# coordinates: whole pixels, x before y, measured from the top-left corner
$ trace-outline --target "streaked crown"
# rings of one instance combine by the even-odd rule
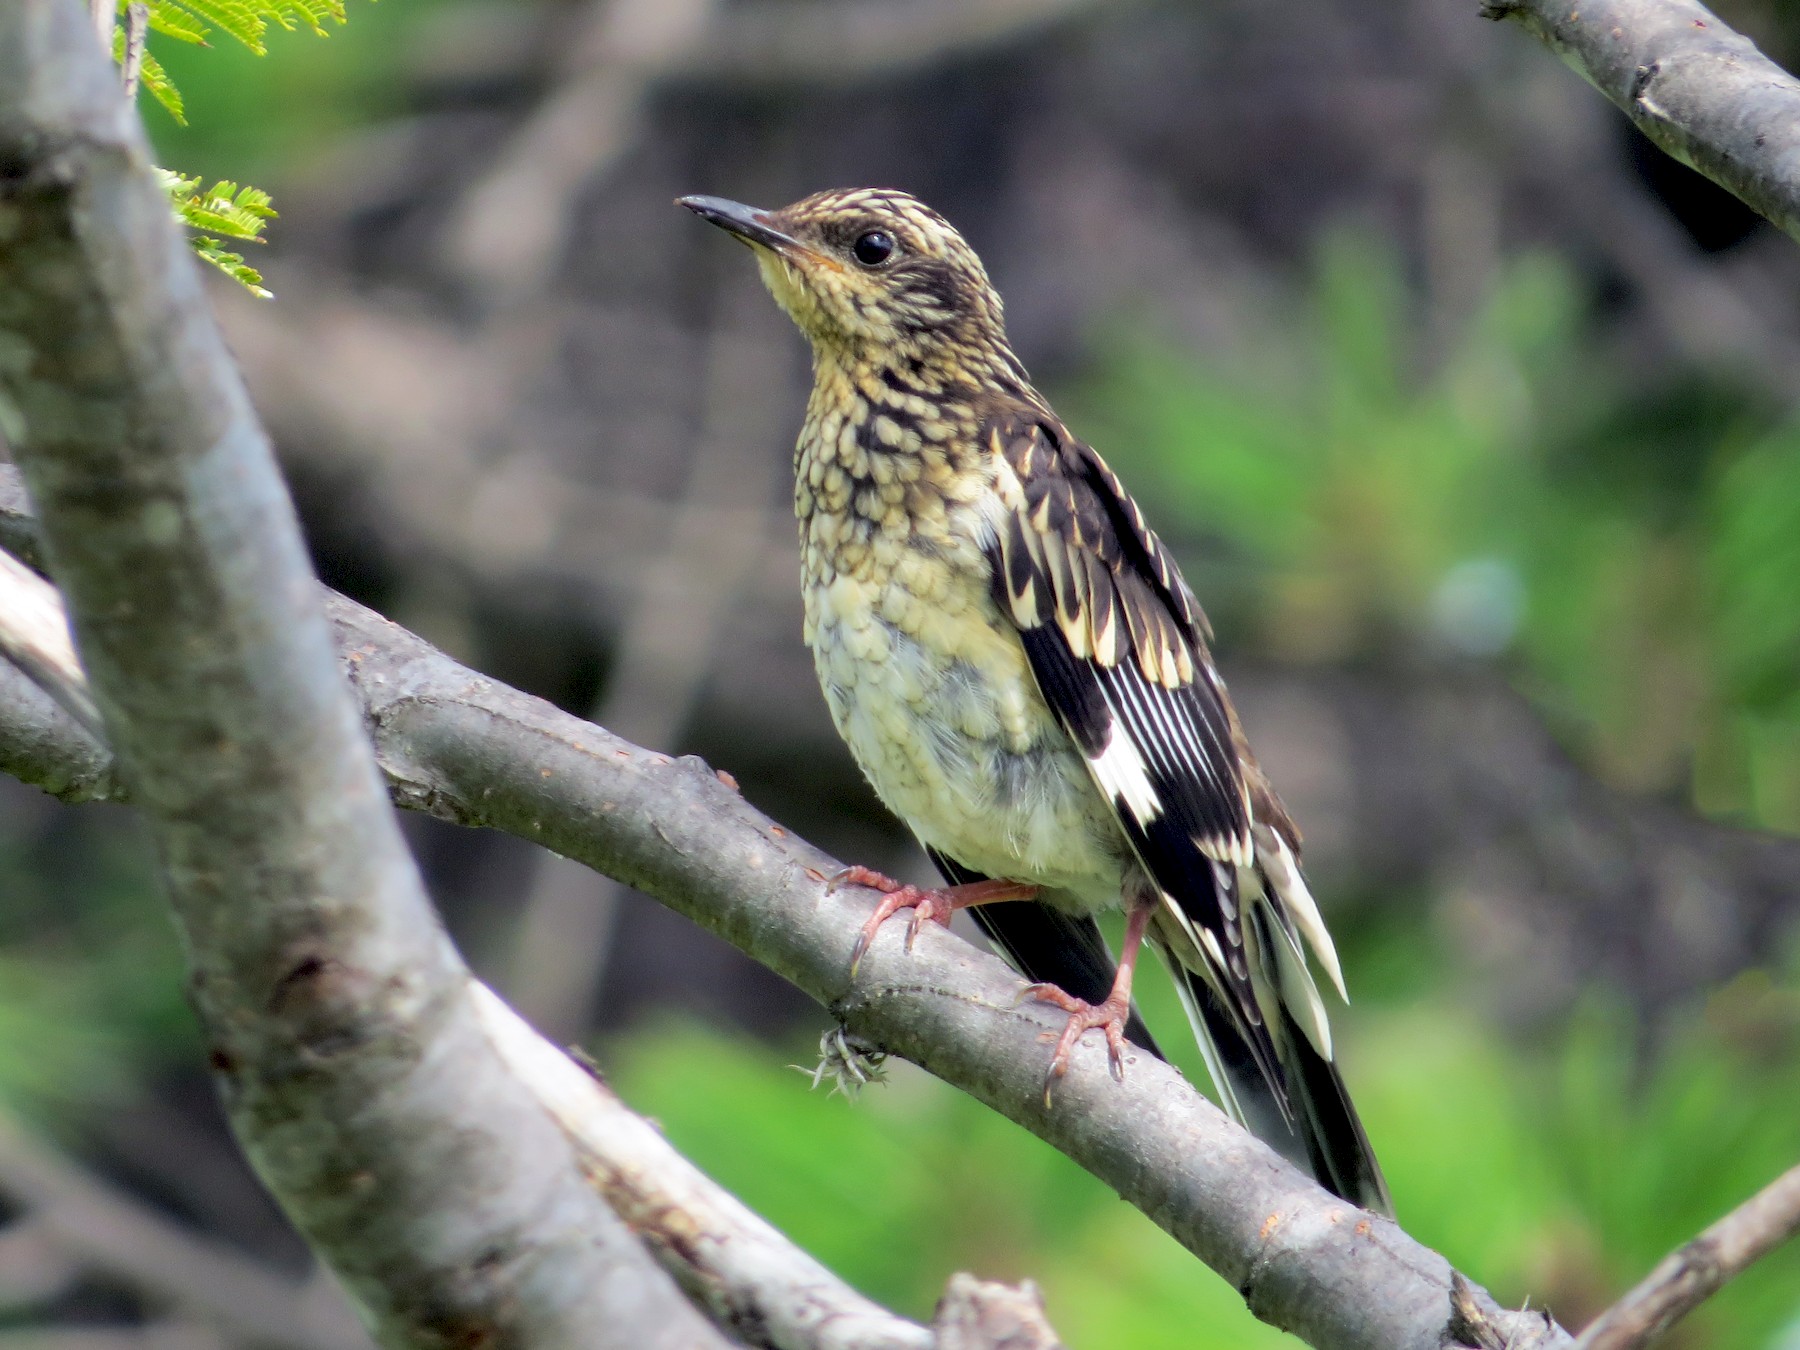
[[[867,357],[876,349],[916,359],[972,358],[1006,351],[1002,306],[977,255],[954,227],[928,206],[906,193],[887,189],[843,189],[821,192],[779,210],[762,211],[714,198],[690,197],[681,201],[754,248],[767,286],[820,352]]]

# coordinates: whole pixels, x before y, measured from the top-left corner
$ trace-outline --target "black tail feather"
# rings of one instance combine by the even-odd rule
[[[1210,1047],[1209,1061],[1230,1114],[1296,1165],[1309,1170],[1324,1188],[1360,1207],[1391,1216],[1394,1210],[1382,1171],[1336,1066],[1315,1049],[1297,1023],[1284,1009],[1279,1027],[1271,1027],[1284,1084],[1292,1110],[1291,1121],[1234,1023],[1201,977],[1184,969],[1172,971],[1196,1023],[1195,1031]]]

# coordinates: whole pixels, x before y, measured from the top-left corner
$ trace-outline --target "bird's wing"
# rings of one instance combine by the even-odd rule
[[[1100,456],[1039,412],[1008,412],[990,418],[987,444],[1000,463],[998,512],[989,549],[999,606],[1018,628],[1040,690],[1084,757],[1162,900],[1159,924],[1182,939],[1273,1085],[1283,1080],[1251,975],[1237,869],[1255,866],[1254,817],[1241,734],[1207,649],[1200,608],[1137,507]]]

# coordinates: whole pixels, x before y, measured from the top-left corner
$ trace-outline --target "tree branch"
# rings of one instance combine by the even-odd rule
[[[496,828],[545,845],[644,890],[728,940],[817,999],[865,1042],[902,1054],[1036,1133],[1119,1191],[1240,1290],[1259,1317],[1329,1350],[1439,1350],[1452,1323],[1451,1267],[1393,1224],[1344,1205],[1225,1118],[1168,1066],[1139,1058],[1121,1085],[1109,1078],[1104,1050],[1083,1043],[1049,1108],[1041,1093],[1047,1013],[1018,1003],[1022,982],[998,960],[929,925],[910,955],[897,932],[882,934],[852,982],[847,957],[870,903],[851,890],[825,896],[822,880],[841,866],[755,810],[701,760],[673,761],[462,667],[421,640],[339,595],[325,601],[391,791],[399,803],[458,823]],[[1503,1310],[1471,1286],[1466,1301],[1519,1350],[1566,1348],[1571,1339],[1551,1322]],[[30,537],[0,492],[0,542],[17,545]],[[12,737],[12,711],[0,702],[0,748]]]
[[[464,997],[469,977],[440,928],[400,837],[334,657],[290,504],[154,174],[138,127],[81,8],[61,0],[16,0],[0,7],[0,269],[1,403],[107,729],[155,842],[192,965],[192,995],[233,1124],[262,1177],[360,1302],[381,1338],[394,1345],[685,1346],[723,1344],[597,1195],[579,1185],[570,1146],[540,1106],[519,1090]]]
[[[1756,50],[1753,43],[1694,0],[1485,0],[1480,11],[1487,18],[1513,20],[1543,42],[1629,116],[1637,127],[1667,153],[1709,177],[1796,238],[1800,232],[1800,82]]]
[[[647,1121],[628,1110],[609,1089],[543,1040],[493,992],[479,983],[471,988],[477,1012],[500,1054],[575,1142],[595,1186],[720,1325],[751,1343],[803,1350],[932,1350],[934,1338],[926,1328],[887,1312],[849,1287],[689,1163]]]
[[[916,1062],[1039,1135],[1112,1186],[1238,1288],[1258,1315],[1317,1346],[1361,1350],[1437,1350],[1449,1318],[1450,1267],[1394,1225],[1344,1205],[1224,1117],[1167,1065],[1139,1058],[1121,1086],[1108,1075],[1104,1050],[1084,1043],[1050,1107],[1042,1100],[1043,1034],[1055,1028],[1041,1008],[1018,1005],[1022,984],[1000,961],[933,927],[908,954],[898,932],[883,933],[851,981],[847,957],[871,902],[850,890],[825,896],[822,880],[841,866],[759,813],[699,759],[672,760],[471,672],[365,609],[334,595],[327,605],[396,800],[448,820],[504,830],[596,867],[648,893],[744,950],[818,1000],[863,1040]],[[1481,1295],[1498,1324],[1518,1333],[1514,1350],[1567,1345],[1564,1332],[1496,1309]]]
[[[1641,1350],[1760,1258],[1800,1232],[1800,1169],[1798,1165],[1664,1259],[1642,1282],[1582,1331],[1573,1350]]]

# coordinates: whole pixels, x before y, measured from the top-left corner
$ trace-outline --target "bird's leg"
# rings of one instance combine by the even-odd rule
[[[868,867],[850,866],[835,875],[827,882],[826,893],[830,894],[846,883],[872,888],[883,893],[883,899],[863,927],[852,953],[851,972],[853,976],[881,925],[900,909],[913,909],[905,946],[909,952],[925,921],[935,921],[947,927],[955,910],[984,904],[1034,898],[1038,892],[1037,886],[1000,880],[990,880],[930,889],[904,884]]]
[[[1141,901],[1130,908],[1115,982],[1107,998],[1097,1006],[1072,996],[1054,984],[1032,984],[1021,994],[1021,1001],[1028,998],[1050,1003],[1069,1014],[1069,1021],[1057,1040],[1045,1082],[1045,1099],[1048,1106],[1052,1084],[1066,1073],[1069,1056],[1082,1035],[1089,1029],[1102,1028],[1108,1043],[1110,1069],[1114,1079],[1123,1082],[1126,1045],[1124,1030],[1131,1011],[1131,992],[1135,965],[1153,906]]]

